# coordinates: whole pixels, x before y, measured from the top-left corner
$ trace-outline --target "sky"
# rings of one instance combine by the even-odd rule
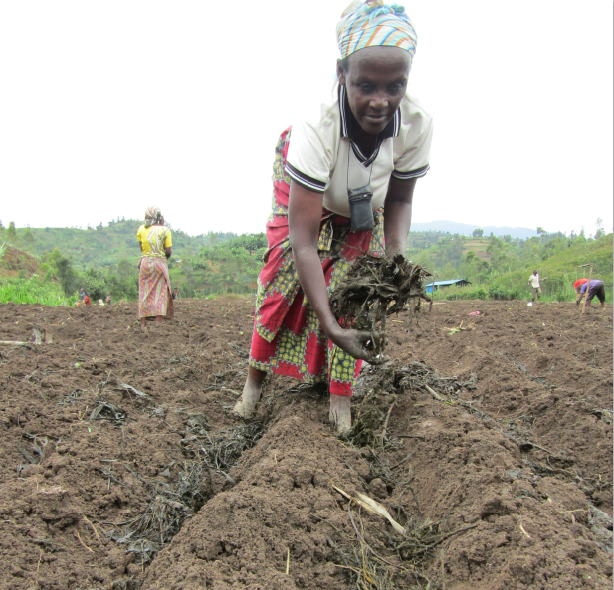
[[[273,152],[279,134],[309,108],[331,99],[337,56],[335,25],[348,0],[283,0],[223,2],[135,0],[31,2],[0,2],[0,221],[23,227],[87,227],[119,218],[142,218],[147,206],[159,206],[170,225],[194,235],[210,231],[263,232],[271,205]],[[419,36],[408,89],[435,118],[430,172],[415,186],[413,220],[420,223],[442,219],[485,226],[542,227],[548,231],[594,230],[598,216],[611,232],[613,213],[613,9],[611,0],[571,1],[414,0],[404,4]]]

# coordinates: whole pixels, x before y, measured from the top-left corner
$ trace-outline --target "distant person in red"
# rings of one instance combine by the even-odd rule
[[[86,293],[85,296],[84,301],[84,305],[87,306],[91,306],[91,304],[90,293]]]
[[[590,306],[593,298],[597,297],[600,302],[602,309],[605,305],[605,286],[603,280],[591,280],[590,282],[587,280],[577,288],[576,287],[577,297],[576,305],[579,305],[583,297],[587,295],[586,305]]]

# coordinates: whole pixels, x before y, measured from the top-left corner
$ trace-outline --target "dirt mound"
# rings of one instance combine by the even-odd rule
[[[362,489],[360,474],[368,475],[369,471],[356,450],[343,447],[322,424],[297,416],[289,416],[274,425],[256,448],[246,453],[241,466],[232,474],[238,484],[230,490],[216,495],[185,527],[166,551],[158,557],[148,572],[144,588],[168,588],[185,578],[185,587],[237,588],[242,586],[276,588],[336,588],[341,577],[339,570],[330,563],[334,555],[326,539],[338,535],[334,528],[347,529],[343,512],[338,508],[330,487],[332,481],[349,490]],[[290,550],[290,575],[285,574]]]
[[[253,299],[178,302],[176,320],[142,333],[135,324],[135,305],[85,309],[0,305],[0,340],[28,341],[34,321],[53,336],[53,343],[0,349],[0,381],[3,400],[0,431],[0,518],[4,534],[0,538],[0,585],[17,589],[170,588],[174,589],[285,588],[427,588],[606,588],[612,585],[612,310],[590,309],[582,317],[573,304],[526,306],[520,303],[438,303],[409,322],[406,312],[388,324],[390,366],[364,370],[353,408],[364,428],[351,440],[339,441],[327,426],[327,394],[275,375],[268,384],[255,423],[242,424],[228,414],[244,382],[253,314]],[[397,532],[386,518],[368,512],[355,500],[361,493],[379,503],[406,532]]]

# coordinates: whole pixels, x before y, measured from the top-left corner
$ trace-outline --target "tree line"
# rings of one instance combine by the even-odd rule
[[[495,298],[515,298],[523,296],[527,272],[552,266],[557,268],[546,289],[563,289],[562,276],[577,273],[577,260],[598,256],[596,270],[608,284],[612,276],[611,243],[599,219],[594,237],[587,237],[583,230],[578,234],[549,233],[539,227],[536,236],[525,239],[515,239],[510,236],[483,236],[483,230],[477,228],[471,237],[433,231],[409,232],[406,256],[431,270],[436,280],[463,279],[471,281],[475,292],[488,293]],[[135,237],[138,220],[118,220],[87,231],[71,228],[17,229],[13,222],[6,228],[0,223],[0,244],[4,239],[37,256],[40,263],[40,277],[42,281],[59,283],[66,297],[72,297],[81,287],[90,292],[92,299],[104,299],[106,292],[110,292],[114,301],[136,299],[138,295],[138,273],[137,264],[140,253]],[[268,242],[264,233],[242,235],[210,232],[194,238],[173,229],[173,255],[168,264],[173,287],[179,287],[182,297],[204,297],[218,293],[254,294],[257,289],[257,278],[262,266]],[[67,239],[61,251],[57,246],[41,252],[44,247],[58,241],[58,236]],[[82,246],[83,233],[87,235],[91,249],[86,252]]]

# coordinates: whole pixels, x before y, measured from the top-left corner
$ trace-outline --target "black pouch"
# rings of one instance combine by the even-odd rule
[[[351,229],[357,231],[372,229],[375,225],[371,202],[373,194],[370,189],[370,185],[366,185],[355,189],[348,189],[348,198],[350,210],[351,222]]]

